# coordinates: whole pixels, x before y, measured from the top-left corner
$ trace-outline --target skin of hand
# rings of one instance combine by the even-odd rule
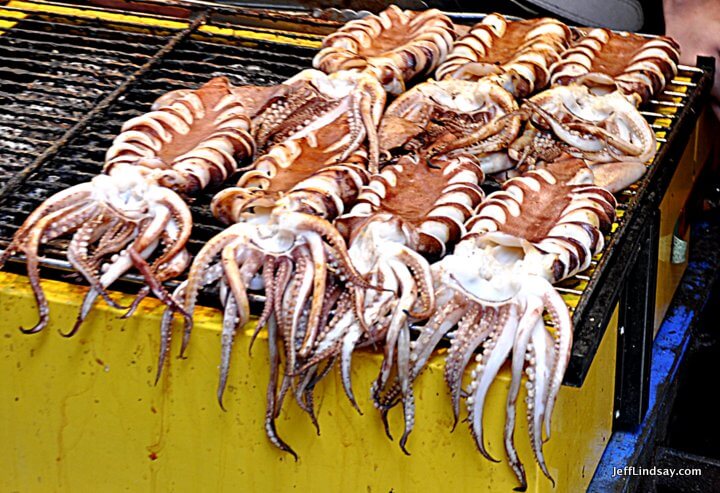
[[[677,41],[681,48],[681,62],[690,65],[695,65],[697,55],[711,56],[715,58],[716,68],[714,83],[711,93],[713,110],[717,118],[720,119],[720,0],[663,0],[666,29],[666,33]]]

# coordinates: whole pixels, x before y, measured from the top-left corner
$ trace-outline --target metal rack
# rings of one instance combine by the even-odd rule
[[[123,122],[146,111],[152,101],[163,93],[181,87],[195,87],[215,75],[227,75],[234,84],[274,84],[309,66],[322,35],[340,24],[335,20],[316,19],[308,14],[230,8],[201,2],[167,2],[162,5],[145,2],[142,13],[102,8],[81,11],[56,2],[11,2],[0,8],[0,53],[6,62],[0,73],[0,180],[5,183],[0,190],[0,247],[5,248],[26,216],[44,200],[61,189],[90,179],[100,171],[106,149]],[[621,337],[618,375],[618,423],[632,423],[643,409],[643,352],[652,338],[652,283],[655,277],[657,209],[709,92],[714,70],[702,59],[697,67],[684,67],[664,92],[641,109],[657,133],[660,149],[644,180],[618,196],[618,219],[606,241],[606,248],[589,270],[557,286],[571,308],[576,329],[571,361],[564,381],[568,385],[581,387],[613,311],[623,293],[645,292],[647,296],[625,296],[620,324],[642,327]],[[209,202],[216,190],[205,190],[191,204],[195,225],[189,248],[192,253],[222,228],[209,212]],[[61,259],[61,240],[43,249],[47,277],[67,274],[67,264]],[[483,16],[466,14],[455,19],[471,25]],[[32,4],[44,7],[43,13],[31,8]]]

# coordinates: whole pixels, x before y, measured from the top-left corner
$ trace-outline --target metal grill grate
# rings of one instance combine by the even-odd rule
[[[617,218],[612,227],[610,234],[606,235],[606,248],[593,260],[589,269],[584,272],[562,282],[555,288],[562,293],[572,312],[580,305],[587,290],[587,285],[592,279],[596,268],[609,251],[612,251],[627,223],[627,219],[634,209],[639,206],[641,199],[649,188],[648,183],[655,169],[664,162],[663,154],[659,153],[648,166],[648,173],[644,179],[616,195],[617,201]],[[693,93],[693,89],[698,87],[697,81],[702,77],[704,71],[695,67],[681,66],[678,75],[656,99],[652,99],[641,108],[641,113],[648,121],[655,132],[659,152],[667,142],[667,135],[674,131],[680,118],[684,118],[683,109],[687,107],[688,99]]]
[[[44,151],[90,111],[100,98],[114,89],[164,44],[168,33],[150,29],[145,32],[125,33],[79,19],[57,16],[50,20],[45,16],[17,18],[28,14],[22,10],[5,7],[0,10],[0,24],[15,24],[0,37],[0,57],[3,61],[0,73],[0,182],[5,182],[12,175],[28,166]]]
[[[222,8],[187,13],[194,21],[134,13],[132,18],[100,9],[90,11],[57,7],[55,3],[10,2],[24,7],[0,7],[0,53],[5,67],[0,68],[0,184],[6,184],[0,191],[0,248],[6,247],[25,217],[43,201],[63,188],[89,180],[100,171],[106,151],[123,122],[148,110],[152,101],[171,89],[196,87],[214,76],[225,75],[236,85],[249,84],[266,85],[278,83],[309,66],[322,34],[338,23],[315,20],[308,16]],[[711,70],[683,66],[676,78],[658,98],[647,103],[642,111],[658,135],[659,151],[644,180],[619,196],[618,219],[606,241],[605,252],[594,259],[591,269],[560,284],[558,288],[573,312],[576,329],[576,342],[568,375],[573,384],[581,384],[607,322],[597,323],[615,308],[607,292],[617,288],[612,270],[624,261],[625,244],[633,241],[633,225],[647,215],[642,212],[656,207],[670,180],[709,87]],[[214,189],[200,194],[193,203],[194,231],[188,248],[195,253],[206,240],[223,229],[208,211]],[[60,250],[61,239],[40,251],[50,269],[45,275],[56,276],[68,267]],[[472,25],[482,16],[465,16],[456,21]]]
[[[50,60],[35,72],[22,101],[0,99],[0,115],[11,108],[16,116],[7,127],[0,127],[0,138],[7,141],[0,152],[7,152],[8,158],[0,161],[0,174],[16,179],[0,191],[0,246],[5,247],[28,214],[53,194],[67,187],[88,181],[100,171],[106,150],[124,122],[147,111],[156,98],[172,89],[197,87],[212,77],[226,75],[236,85],[248,84],[265,85],[280,83],[310,65],[314,50],[306,47],[283,45],[261,39],[237,39],[235,31],[221,24],[194,29],[161,59],[157,53],[179,34],[133,33],[119,29],[90,28],[98,37],[88,50],[88,36],[67,36],[68,32],[88,34],[83,22],[63,24],[64,18],[43,21],[47,30],[52,29],[58,40],[62,40],[62,49],[50,48],[41,56]],[[80,134],[67,140],[52,157],[34,165],[38,155],[80,121],[101,97],[127,81],[128,76],[142,69],[142,64],[154,59],[158,61],[112,102],[100,117],[88,121]],[[211,191],[199,196],[193,206],[195,218],[194,234],[189,246],[192,253],[199,250],[201,244],[223,228],[210,214],[208,205],[212,195]],[[65,240],[61,239],[44,248],[41,253],[49,265],[66,268],[62,253]],[[38,21],[26,19],[21,21],[0,39],[0,47],[15,42],[11,35],[17,28],[25,34]],[[57,85],[70,79],[73,85],[63,84],[60,90],[42,85],[47,79],[52,65],[60,68],[65,74],[54,79]],[[69,65],[68,59],[80,64],[74,56],[75,51],[89,61],[86,66]],[[127,34],[133,42],[118,44],[117,40]],[[34,61],[23,59],[28,64],[21,69],[27,74]],[[1,82],[17,90],[16,81]],[[105,39],[100,37],[106,33],[112,33]],[[105,44],[116,47],[110,51]]]

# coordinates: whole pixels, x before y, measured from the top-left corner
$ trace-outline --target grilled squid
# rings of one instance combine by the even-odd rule
[[[543,430],[549,439],[552,411],[570,355],[573,329],[567,306],[551,285],[587,268],[592,258],[604,245],[603,231],[607,231],[614,219],[615,198],[609,192],[592,184],[592,173],[579,159],[565,158],[548,165],[545,169],[532,171],[507,181],[502,190],[489,195],[466,224],[467,232],[453,252],[432,266],[437,308],[412,346],[410,355],[412,379],[418,375],[442,337],[452,331],[453,339],[446,360],[445,374],[457,423],[461,399],[465,395],[470,429],[480,453],[492,460],[484,445],[482,421],[484,404],[490,385],[507,359],[511,359],[511,382],[506,405],[505,447],[509,462],[524,490],[526,486],[525,472],[514,445],[515,407],[524,373],[527,378],[527,418],[533,452],[543,472],[550,477],[542,452]],[[385,407],[396,405],[402,392],[402,383],[397,381],[385,395]],[[470,384],[463,395],[462,375],[474,361]],[[546,312],[555,327],[547,329],[543,316]]]
[[[348,135],[341,140],[344,147],[338,149],[338,158],[341,162],[346,159],[361,145],[367,144],[372,168],[377,169],[378,153],[377,123],[386,101],[386,93],[377,80],[369,74],[345,70],[334,72],[329,75],[317,70],[309,69],[301,72],[281,85],[278,92],[266,108],[253,119],[253,134],[256,139],[260,152],[266,152],[272,145],[305,138],[312,139],[314,132],[331,125],[338,125]]]
[[[369,15],[361,19],[349,22],[344,26],[324,39],[323,48],[314,58],[313,66],[325,72],[332,73],[342,70],[364,70],[376,77],[389,93],[397,95],[404,91],[407,83],[417,76],[430,73],[448,54],[456,36],[453,23],[447,16],[435,9],[416,12],[401,9],[392,5],[378,15]]]
[[[454,157],[442,157],[429,161],[406,156],[396,164],[385,167],[380,174],[373,176],[348,214],[340,217],[335,223],[349,242],[349,258],[355,269],[375,288],[363,291],[359,302],[341,294],[330,321],[319,335],[303,368],[318,366],[324,360],[331,361],[340,356],[343,386],[353,405],[357,408],[350,382],[351,353],[358,347],[378,344],[385,349],[381,372],[373,385],[372,393],[378,401],[394,368],[401,382],[406,413],[406,429],[400,444],[404,451],[406,439],[414,423],[413,396],[409,378],[409,351],[410,337],[408,319],[424,319],[435,310],[435,297],[427,258],[438,258],[464,234],[463,224],[484,195],[480,186],[484,176],[475,159],[466,154]]]
[[[226,78],[216,78],[196,90],[173,94],[160,102],[157,109],[128,121],[107,152],[104,172],[89,182],[71,187],[47,199],[26,220],[0,258],[0,267],[12,253],[23,253],[26,258],[27,272],[39,310],[40,320],[35,326],[24,331],[32,333],[42,330],[49,321],[49,307],[40,283],[38,268],[38,250],[40,245],[60,237],[72,235],[67,250],[67,259],[92,287],[85,298],[76,324],[70,333],[74,333],[87,315],[99,295],[112,306],[118,307],[105,290],[134,266],[144,275],[149,285],[157,287],[161,281],[174,277],[186,268],[190,258],[185,249],[192,223],[190,211],[180,194],[189,194],[224,179],[238,168],[238,163],[253,154],[254,143],[250,133],[250,120],[242,101],[234,94]]]
[[[277,331],[270,344],[277,344],[277,337],[285,343],[287,373],[291,373],[295,363],[295,348],[304,341],[311,341],[323,318],[324,306],[332,286],[325,281],[330,270],[347,280],[350,285],[366,286],[362,278],[351,269],[342,269],[347,263],[344,240],[328,221],[344,211],[355,199],[368,177],[362,152],[358,151],[348,162],[327,166],[296,185],[275,202],[270,209],[260,208],[254,219],[236,223],[210,240],[196,256],[187,278],[173,294],[188,314],[192,315],[200,289],[209,284],[219,282],[224,307],[220,377],[217,395],[221,406],[229,368],[232,348],[237,330],[248,322],[250,315],[248,289],[263,289],[266,299],[258,329],[268,324],[268,331]],[[274,390],[268,392],[268,411],[266,429],[272,442],[283,450],[292,451],[274,432],[277,403],[283,401]],[[173,310],[167,309],[162,320],[163,343],[159,368],[161,369],[167,351]],[[192,326],[190,319],[186,319],[182,348],[183,352],[188,344]],[[273,362],[272,375],[277,375],[278,361]],[[271,346],[273,355],[279,349]],[[218,200],[228,199],[224,193]],[[282,395],[288,387],[283,385]]]
[[[180,285],[173,296],[187,314],[181,352],[187,349],[192,328],[191,318],[199,291],[208,284],[219,283],[225,310],[223,328],[218,400],[222,405],[235,333],[249,320],[248,289],[262,290],[267,298],[258,327],[276,331],[277,338],[284,346],[286,372],[279,395],[269,391],[267,430],[272,442],[285,450],[292,451],[274,432],[274,421],[288,387],[289,375],[295,371],[297,354],[312,344],[327,315],[328,305],[337,291],[328,277],[338,277],[359,288],[368,286],[348,261],[344,239],[330,222],[348,210],[367,180],[369,163],[365,145],[371,141],[370,132],[357,127],[356,115],[350,111],[335,112],[334,106],[318,120],[325,125],[309,125],[290,139],[272,147],[254,163],[253,169],[242,176],[237,186],[222,191],[214,198],[212,206],[215,216],[232,226],[209,241],[194,260],[187,281]],[[372,133],[376,131],[384,104],[384,93],[376,80],[370,78],[378,89],[378,97],[367,110]],[[168,309],[163,317],[161,349],[158,372],[159,377],[168,350],[173,310]],[[304,396],[298,393],[298,401],[303,405]],[[306,406],[312,416],[312,406]]]
[[[655,134],[650,126],[631,101],[617,91],[601,95],[592,93],[586,86],[573,84],[568,86],[556,86],[527,99],[519,111],[526,122],[523,132],[508,148],[507,155],[519,166],[515,174],[537,163],[553,161],[563,153],[568,153],[593,165],[601,166],[605,163],[629,163],[621,168],[626,171],[632,170],[633,178],[627,184],[637,180],[644,171],[644,164],[653,158],[657,150]]]
[[[453,153],[469,153],[480,158],[481,165],[486,172],[495,172],[504,169],[502,164],[498,165],[496,155],[507,148],[518,136],[521,126],[521,119],[517,104],[511,94],[496,84],[486,80],[477,81],[451,80],[431,81],[420,84],[407,92],[391,103],[383,116],[379,132],[379,145],[381,154],[386,156],[411,152],[432,156]]]
[[[559,21],[550,18],[516,21],[510,21],[500,14],[490,14],[474,26],[455,43],[446,60],[437,68],[436,75],[438,79],[478,80],[482,79],[494,81],[517,98],[525,97],[547,85],[550,79],[550,66],[560,58],[560,54],[566,49],[571,38],[571,33],[568,27]]]
[[[633,33],[617,33],[604,29],[592,29],[572,45],[563,53],[561,59],[551,69],[551,80],[553,84],[566,85],[570,83],[588,85],[595,92],[606,92],[618,89],[638,102],[645,102],[660,91],[677,73],[677,66],[680,54],[678,45],[673,39],[663,36],[650,38]]]

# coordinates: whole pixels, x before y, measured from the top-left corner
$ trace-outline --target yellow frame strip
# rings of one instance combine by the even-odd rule
[[[12,0],[6,6],[30,11],[118,22],[179,30],[188,27],[188,22],[159,19],[140,15],[123,14],[87,9],[60,6],[51,4]],[[286,31],[267,29],[260,31],[248,29],[239,29],[225,28],[209,25],[204,25],[197,30],[208,34],[262,41],[267,41],[311,48],[320,48],[322,36],[302,33],[307,39],[296,37],[288,36]],[[19,20],[25,18],[27,14],[15,11],[0,9],[0,15],[16,18]],[[15,26],[18,22],[6,20],[0,20],[0,29],[6,30]],[[1,35],[5,31],[0,31]]]
[[[145,25],[175,29],[182,29],[190,25],[186,22],[172,21],[136,15],[121,14],[94,10],[59,6],[50,4],[12,0],[6,6],[30,11],[86,18]],[[14,15],[20,14],[24,18],[24,14],[17,12],[7,11],[2,10],[3,15]]]

